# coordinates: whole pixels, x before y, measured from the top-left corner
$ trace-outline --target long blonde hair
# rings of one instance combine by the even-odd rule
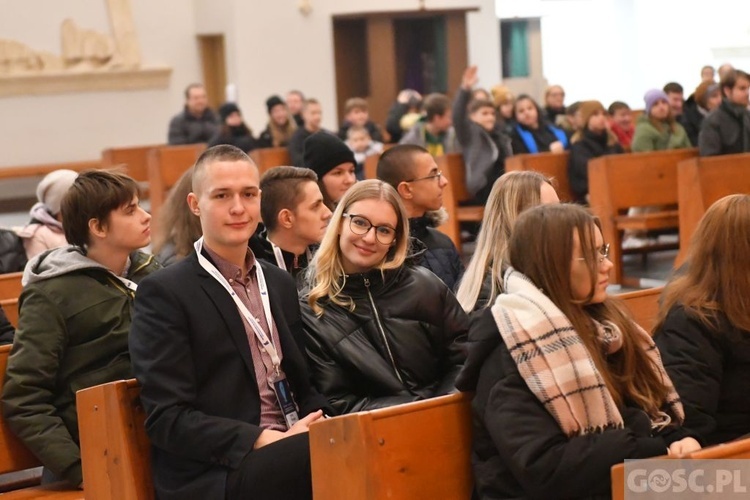
[[[307,298],[309,304],[317,316],[322,316],[324,309],[320,302],[325,299],[340,306],[354,310],[354,301],[342,293],[346,280],[346,274],[344,270],[339,240],[344,220],[343,214],[356,202],[371,199],[384,200],[392,206],[397,216],[396,235],[393,245],[382,262],[376,267],[382,271],[398,268],[403,265],[407,255],[409,244],[409,235],[408,216],[399,196],[393,187],[379,180],[372,179],[358,182],[349,189],[336,207],[320,246],[307,272],[307,279],[310,289]]]
[[[180,178],[171,190],[162,208],[159,212],[154,225],[155,229],[152,245],[153,253],[158,255],[166,245],[170,243],[174,244],[176,256],[180,258],[187,256],[193,249],[193,243],[202,236],[202,230],[199,217],[190,211],[186,198],[192,189],[193,169],[189,168]]]
[[[687,270],[666,285],[655,331],[661,328],[670,310],[677,304],[681,304],[687,312],[709,328],[715,329],[722,313],[731,325],[741,330],[750,331],[750,261],[750,195],[736,194],[719,199],[707,210],[692,237],[687,258]]]
[[[466,312],[470,312],[475,308],[484,280],[488,273],[492,276],[489,300],[486,306],[490,306],[501,290],[502,273],[508,257],[508,243],[512,229],[520,213],[529,208],[541,204],[541,188],[544,183],[552,185],[551,181],[541,173],[530,171],[514,171],[506,173],[496,180],[489,195],[485,209],[481,229],[477,238],[476,248],[464,274],[457,292],[458,301]]]

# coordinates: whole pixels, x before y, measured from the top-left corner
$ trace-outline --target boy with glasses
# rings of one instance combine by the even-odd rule
[[[433,157],[421,146],[404,144],[396,146],[383,153],[377,165],[377,177],[395,188],[401,198],[409,217],[410,236],[421,241],[426,248],[421,264],[439,277],[449,288],[454,289],[463,273],[463,267],[457,250],[450,238],[436,229],[444,220],[445,214],[442,208],[442,192],[449,183],[439,170]]]

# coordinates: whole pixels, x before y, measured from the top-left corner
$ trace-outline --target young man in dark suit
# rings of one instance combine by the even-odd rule
[[[203,234],[191,256],[144,281],[138,289],[134,318],[130,334],[130,347],[134,372],[142,387],[141,398],[147,413],[146,428],[153,446],[152,467],[157,497],[163,500],[219,498],[238,499],[310,499],[311,490],[308,425],[321,417],[327,402],[310,385],[306,360],[300,348],[302,331],[296,288],[289,274],[274,266],[257,260],[246,245],[260,218],[259,171],[246,154],[234,146],[214,146],[202,154],[194,166],[193,189],[187,200],[191,210],[200,217]]]

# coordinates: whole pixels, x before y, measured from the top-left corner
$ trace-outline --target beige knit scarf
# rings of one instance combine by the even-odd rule
[[[504,276],[504,294],[499,296],[491,310],[501,335],[508,349],[528,387],[556,420],[565,434],[571,436],[601,432],[608,428],[623,428],[623,419],[602,377],[582,340],[569,321],[553,302],[522,274],[509,267]],[[659,374],[670,390],[666,402],[672,415],[682,422],[684,418],[683,409],[672,383],[665,371],[657,348],[649,335],[638,326],[640,345],[658,368]],[[616,352],[622,345],[621,332],[613,323],[597,324],[599,340],[606,353]],[[652,417],[652,428],[661,428],[672,420],[666,412]]]

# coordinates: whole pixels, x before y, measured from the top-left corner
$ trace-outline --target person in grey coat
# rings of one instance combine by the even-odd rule
[[[496,127],[496,113],[492,101],[475,100],[470,103],[472,87],[477,83],[477,66],[471,66],[465,70],[461,86],[458,91],[453,106],[453,125],[460,145],[464,153],[464,161],[466,165],[466,188],[473,198],[470,203],[482,205],[486,202],[494,181],[504,173],[504,163],[506,158],[512,155],[511,141],[509,137]]]
[[[719,107],[708,115],[702,122],[698,142],[700,156],[708,156],[734,154],[750,152],[750,112],[747,108],[750,103],[750,75],[740,70],[733,70],[723,78],[720,85],[724,99]]]
[[[186,88],[185,93],[186,102],[183,111],[173,117],[170,121],[168,135],[168,144],[173,145],[194,144],[208,142],[219,130],[220,124],[216,115],[208,106],[208,100],[205,87],[200,84],[191,84]]]

